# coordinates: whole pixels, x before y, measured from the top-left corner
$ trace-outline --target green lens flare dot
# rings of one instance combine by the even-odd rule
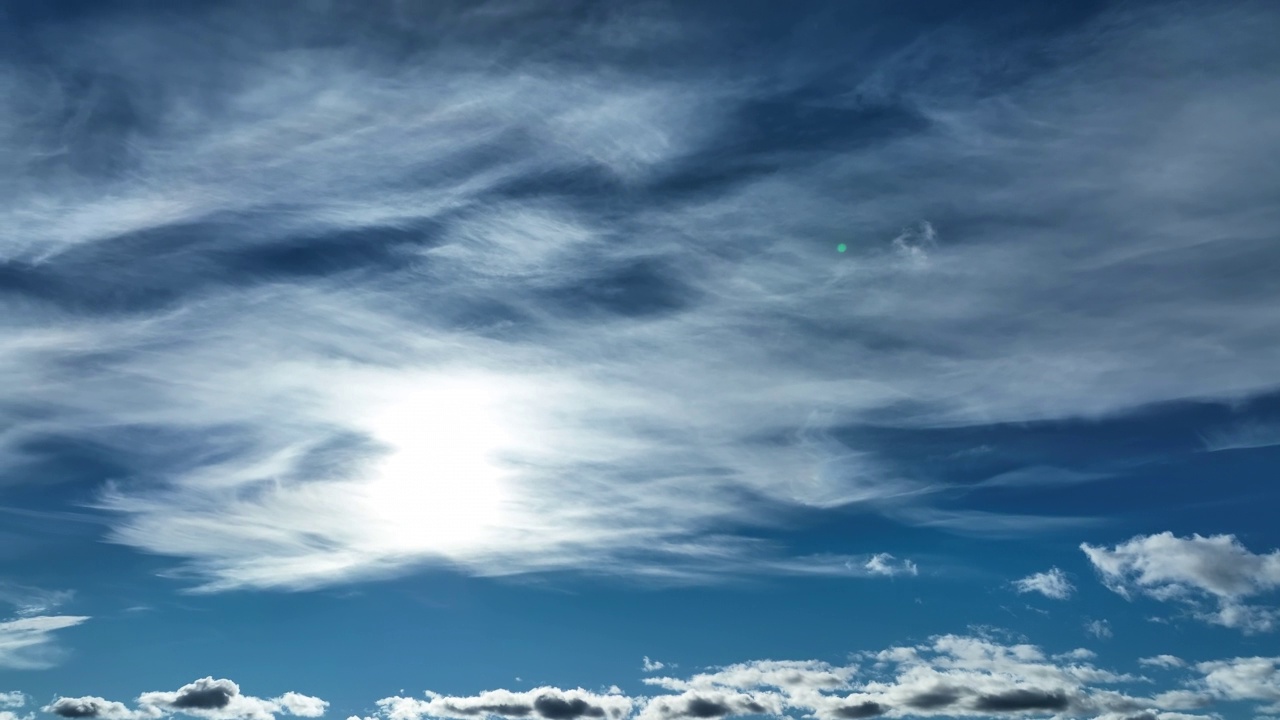
[[[838,244],[836,248],[839,253],[843,253],[846,252],[847,248],[846,244],[842,243]]]

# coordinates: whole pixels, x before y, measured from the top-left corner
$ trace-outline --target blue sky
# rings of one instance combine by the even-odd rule
[[[678,720],[962,717],[1160,720],[1280,717],[1280,286],[1279,7],[1269,2],[542,2],[85,3],[17,1],[0,4],[0,526],[0,719]]]

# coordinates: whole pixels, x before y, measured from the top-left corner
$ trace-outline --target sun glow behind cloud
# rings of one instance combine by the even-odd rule
[[[509,521],[507,503],[511,500],[510,471],[501,464],[501,454],[513,449],[513,430],[500,415],[503,396],[498,382],[480,377],[444,376],[393,387],[397,399],[384,399],[361,424],[378,443],[387,447],[387,453],[370,468],[370,479],[362,488],[362,507],[372,524],[371,549],[376,552],[426,554],[448,556],[475,550]]]

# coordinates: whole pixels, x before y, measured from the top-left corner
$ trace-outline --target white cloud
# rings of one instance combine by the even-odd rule
[[[373,63],[357,48],[280,47],[268,21],[194,17],[183,34],[134,18],[95,24],[92,42],[64,41],[65,67],[99,69],[152,103],[114,171],[79,167],[65,143],[96,138],[53,123],[93,109],[59,77],[15,71],[0,81],[19,112],[0,120],[0,143],[15,172],[0,178],[0,257],[73,296],[7,299],[0,315],[0,381],[12,406],[40,410],[0,418],[0,469],[26,462],[34,440],[56,435],[144,457],[125,475],[151,479],[104,488],[97,505],[112,514],[111,541],[180,559],[179,575],[204,589],[314,587],[437,564],[482,576],[570,569],[675,582],[763,572],[829,572],[842,562],[809,563],[736,535],[784,510],[862,504],[908,523],[977,534],[1027,534],[1089,519],[1021,516],[946,506],[936,486],[897,468],[887,452],[836,431],[868,422],[906,429],[1101,416],[1165,401],[1242,398],[1280,383],[1275,284],[1230,270],[1272,266],[1274,179],[1255,171],[1275,147],[1273,78],[1257,61],[1276,10],[1258,6],[1106,18],[1055,44],[1053,68],[981,99],[965,62],[931,63],[941,50],[922,42],[872,67],[832,103],[856,119],[864,96],[919,119],[920,130],[817,151],[768,150],[769,174],[739,173],[698,193],[669,190],[727,157],[723,149],[739,113],[785,84],[769,63],[654,75],[600,62],[492,64],[490,51],[449,40],[402,66]],[[248,266],[307,240],[310,259],[346,232],[363,248],[382,233],[410,238],[385,250],[395,266],[330,274]],[[571,190],[539,193],[554,177],[611,190],[608,208]],[[1234,41],[1212,49],[1176,41],[1191,29]],[[575,35],[582,56],[616,39]],[[138,454],[134,432],[162,427]],[[838,263],[828,250],[837,238],[853,247]],[[190,72],[230,80],[193,88]],[[1150,56],[1166,58],[1167,71],[1148,73]],[[1215,75],[1180,72],[1213,60]],[[989,52],[960,43],[946,53]],[[238,53],[207,54],[234,40]]]
[[[29,616],[0,623],[0,667],[19,669],[32,669],[45,668],[54,664],[61,655],[54,642],[56,631],[76,626],[89,619],[87,616]]]
[[[1155,656],[1142,658],[1138,662],[1143,665],[1167,668],[1181,668],[1186,666],[1185,661],[1175,656],[1167,654],[1163,654]]]
[[[907,575],[918,576],[918,568],[914,562],[905,559],[900,562],[890,553],[877,553],[867,560],[863,567],[868,572],[873,575],[886,576]]]
[[[580,688],[567,690],[549,687],[540,687],[525,691],[493,690],[469,697],[454,697],[427,692],[427,700],[401,697],[386,698],[378,701],[381,715],[390,720],[420,720],[424,718],[453,718],[459,720],[490,717],[519,718],[531,717],[542,720],[577,720],[581,718],[603,718],[607,720],[620,720],[631,714],[635,701],[622,695],[594,693]]]
[[[1019,593],[1037,592],[1051,599],[1064,600],[1068,599],[1076,588],[1069,580],[1064,572],[1055,567],[1047,571],[1033,574],[1014,582],[1015,587]]]
[[[1261,709],[1265,712],[1280,712],[1280,657],[1242,657],[1229,660],[1205,662],[1196,665],[1196,669],[1203,673],[1203,689],[1217,698],[1228,700],[1253,700],[1271,703]]]
[[[20,708],[24,706],[27,700],[27,696],[23,693],[18,691],[8,691],[6,692],[0,692],[0,708]]]
[[[1085,623],[1085,630],[1090,634],[1100,639],[1108,639],[1114,636],[1109,621],[1103,619],[1101,620],[1092,620]]]
[[[1126,597],[1139,593],[1164,601],[1174,600],[1195,603],[1206,597],[1217,600],[1217,612],[1199,612],[1198,616],[1207,621],[1249,632],[1267,631],[1273,628],[1280,615],[1275,609],[1244,604],[1242,599],[1280,587],[1280,550],[1264,554],[1253,554],[1232,535],[1176,537],[1170,532],[1136,537],[1111,549],[1082,544],[1082,548],[1109,588]]]
[[[652,660],[647,656],[643,656],[642,670],[645,672],[652,672],[661,670],[667,665],[664,663],[656,660]]]
[[[1049,657],[1041,648],[1028,644],[1002,644],[985,638],[947,635],[916,645],[899,646],[853,656],[859,664],[839,665],[813,660],[764,660],[741,663],[683,677],[645,678],[645,684],[668,692],[631,698],[547,687],[527,691],[493,690],[462,698],[428,692],[426,700],[396,696],[378,701],[378,717],[388,720],[420,720],[425,717],[470,718],[538,718],[542,720],[575,720],[579,718],[658,720],[727,718],[746,715],[807,716],[828,720],[853,720],[872,717],[1018,717],[1048,715],[1065,718],[1096,717],[1129,720],[1136,718],[1188,718],[1178,711],[1201,708],[1218,697],[1198,688],[1150,697],[1127,694],[1114,687],[1125,685],[1143,686],[1146,678],[1113,672],[1090,664],[1091,654],[1074,651]],[[1241,697],[1256,690],[1240,691],[1233,695]]]
[[[322,717],[330,704],[319,698],[290,691],[276,698],[264,699],[242,694],[238,685],[230,680],[205,677],[183,686],[175,691],[155,691],[142,693],[137,699],[137,708],[130,708],[122,703],[97,697],[60,697],[42,709],[47,712],[72,720],[82,718],[101,720],[151,720],[175,714],[187,715],[208,720],[272,720],[280,713],[309,718]]]

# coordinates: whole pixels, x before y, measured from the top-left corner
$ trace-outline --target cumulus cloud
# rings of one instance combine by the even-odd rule
[[[1196,669],[1205,675],[1200,684],[1209,695],[1225,700],[1243,700],[1262,701],[1270,704],[1261,709],[1265,712],[1280,712],[1280,657],[1242,657],[1228,660],[1205,662],[1196,665]]]
[[[0,622],[0,666],[15,669],[36,669],[49,667],[55,663],[62,654],[55,644],[54,632],[79,625],[90,618],[86,616],[44,616],[36,615]]]
[[[0,299],[0,469],[32,462],[51,438],[90,443],[121,463],[120,481],[92,494],[111,520],[110,542],[176,558],[174,574],[202,590],[316,587],[437,564],[480,576],[571,570],[668,582],[814,569],[775,544],[741,542],[754,526],[795,509],[860,505],[905,523],[976,534],[1028,534],[1088,520],[976,511],[852,430],[872,425],[907,430],[1113,415],[1161,401],[1246,398],[1280,383],[1280,289],[1256,269],[1274,266],[1274,151],[1274,8],[1265,3],[1170,12],[1125,6],[1046,41],[1036,63],[979,42],[911,43],[859,59],[859,74],[821,60],[798,78],[786,44],[694,63],[667,48],[703,47],[719,28],[627,4],[602,10],[599,22],[540,6],[539,23],[574,52],[533,52],[492,8],[448,10],[450,24],[396,27],[419,41],[384,43],[376,12],[336,20],[319,12],[191,8],[180,32],[144,13],[69,23],[44,52],[57,62],[5,72],[0,89],[17,110],[0,121],[6,172],[0,176],[0,253],[10,290]],[[654,57],[684,58],[676,68],[629,64],[617,28],[671,27],[643,40]],[[782,132],[762,129],[760,108],[787,107],[817,86],[823,123],[797,113]],[[1002,67],[1037,66],[1035,76],[990,84],[979,60],[995,52]],[[875,11],[855,2],[844,25],[874,27]],[[1182,43],[1189,30],[1232,42]]]
[[[41,709],[45,712],[69,719],[134,720],[148,720],[161,717],[165,714],[159,708],[144,706],[134,710],[122,703],[92,696],[83,697],[60,697]]]
[[[329,703],[319,698],[290,691],[273,699],[264,699],[242,694],[238,685],[230,680],[205,677],[183,686],[175,691],[155,691],[142,693],[137,699],[135,708],[130,708],[122,703],[97,697],[60,697],[42,709],[47,712],[66,718],[100,718],[104,720],[152,720],[177,713],[211,720],[272,720],[280,713],[302,717],[313,718],[323,716]]]
[[[549,687],[541,687],[525,691],[494,690],[468,697],[457,697],[428,692],[426,700],[400,697],[387,698],[377,701],[382,715],[391,720],[419,720],[423,718],[454,718],[458,720],[493,717],[512,718],[534,718],[540,720],[577,720],[581,718],[600,718],[606,720],[618,720],[629,716],[634,706],[634,700],[618,694],[598,694],[580,688],[567,690]]]
[[[1023,643],[1004,644],[985,637],[944,635],[923,643],[854,654],[852,664],[837,665],[815,660],[759,660],[716,668],[684,677],[648,677],[643,683],[667,693],[630,697],[544,687],[528,691],[492,690],[464,698],[428,692],[425,699],[390,697],[379,700],[377,717],[386,720],[420,720],[427,717],[468,718],[542,718],[564,720],[583,717],[648,720],[702,720],[757,715],[788,716],[799,714],[824,720],[853,720],[880,717],[1012,717],[1045,716],[1117,720],[1149,719],[1178,720],[1210,718],[1183,712],[1206,708],[1219,700],[1271,702],[1276,670],[1273,661],[1256,657],[1196,665],[1203,675],[1180,687],[1150,697],[1130,689],[1151,689],[1148,678],[1111,671],[1092,664],[1092,653],[1079,649],[1050,656],[1037,646]]]
[[[1197,616],[1206,621],[1248,632],[1260,632],[1272,630],[1280,617],[1280,612],[1273,608],[1244,604],[1243,599],[1280,587],[1280,550],[1255,555],[1232,535],[1178,537],[1169,532],[1135,537],[1110,549],[1082,544],[1082,548],[1108,587],[1126,598],[1140,594],[1162,601],[1183,601],[1195,607]],[[1217,602],[1216,612],[1200,609],[1201,602],[1207,599]]]
[[[24,706],[27,700],[27,696],[23,693],[18,691],[7,691],[5,692],[0,692],[0,708],[20,708]]]
[[[1056,567],[1047,571],[1033,574],[1013,582],[1019,593],[1037,592],[1051,599],[1066,600],[1071,596],[1075,589],[1074,585],[1070,582],[1065,573]]]

